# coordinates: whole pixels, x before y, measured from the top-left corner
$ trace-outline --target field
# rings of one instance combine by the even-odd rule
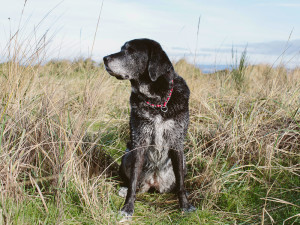
[[[0,215],[0,224],[116,224],[119,220],[118,212],[124,201],[117,193],[120,183],[117,170],[129,136],[129,105],[128,100],[131,89],[128,81],[119,81],[107,74],[101,64],[88,59],[50,61],[42,65],[43,55],[39,55],[39,50],[28,53],[26,49],[8,45],[7,56],[10,60],[0,65]],[[231,70],[220,71],[212,74],[204,74],[198,69],[183,59],[174,63],[176,71],[185,78],[191,90],[190,109],[190,124],[185,146],[187,158],[188,172],[186,183],[190,200],[199,210],[190,214],[181,214],[175,194],[140,193],[137,198],[134,217],[130,223],[136,224],[300,224],[300,181],[299,177],[300,159],[300,69],[287,70],[284,66],[256,65],[248,65],[246,54],[242,54]]]

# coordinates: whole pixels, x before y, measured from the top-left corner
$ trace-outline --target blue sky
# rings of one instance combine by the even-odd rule
[[[101,17],[92,53],[93,41],[102,0],[54,0],[50,1],[40,0],[27,0],[20,27],[22,28],[20,39],[25,38],[35,30],[35,36],[43,35],[48,30],[47,37],[52,39],[47,49],[46,59],[55,58],[65,58],[70,59],[80,57],[87,57],[91,55],[93,59],[100,61],[104,55],[118,51],[123,43],[131,39],[147,37],[156,40],[161,44],[172,60],[177,60],[185,56],[189,61],[201,64],[225,64],[230,65],[232,61],[232,47],[239,53],[247,46],[250,63],[273,63],[277,64],[281,62],[289,66],[300,65],[300,0],[213,0],[209,1],[199,0],[160,0],[147,1],[143,0],[104,0],[102,10]],[[22,9],[25,1],[21,0],[11,0],[3,3],[0,9],[0,51],[3,51],[9,37],[10,30],[15,32],[18,27]],[[197,32],[198,19],[201,15],[198,37]]]

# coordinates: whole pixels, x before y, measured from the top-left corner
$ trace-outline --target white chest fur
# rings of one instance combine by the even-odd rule
[[[153,165],[155,165],[159,167],[163,164],[165,163],[168,158],[168,152],[170,145],[171,135],[172,131],[174,128],[174,120],[171,119],[165,120],[159,115],[158,115],[151,119],[152,133],[151,138],[150,145],[147,151],[147,154],[149,162]]]
[[[170,133],[174,128],[174,120],[171,119],[167,120],[163,120],[163,118],[159,115],[155,117],[153,122],[154,124],[154,142],[156,146],[157,149],[162,149],[165,144],[168,144],[168,140],[165,140],[170,136],[166,133]]]

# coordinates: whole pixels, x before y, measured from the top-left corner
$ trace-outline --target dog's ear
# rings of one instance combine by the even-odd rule
[[[170,79],[171,75],[174,70],[174,69],[167,55],[158,43],[153,43],[150,50],[149,62],[148,67],[148,71],[151,81],[155,81],[161,76],[165,75]]]

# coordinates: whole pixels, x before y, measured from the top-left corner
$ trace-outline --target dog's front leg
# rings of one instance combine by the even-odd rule
[[[175,150],[174,149],[170,150],[170,155],[176,180],[176,187],[179,200],[179,204],[181,209],[186,212],[190,212],[196,210],[196,208],[189,203],[186,195],[186,191],[184,185],[184,164],[183,166],[184,160],[183,161],[184,158],[183,151],[179,150]]]
[[[121,210],[121,214],[125,216],[132,216],[134,211],[134,204],[136,197],[136,190],[139,177],[143,166],[144,158],[144,154],[145,148],[143,147],[138,147],[140,148],[136,148],[132,149],[133,159],[131,166],[131,169],[129,183],[127,194],[124,206]]]

